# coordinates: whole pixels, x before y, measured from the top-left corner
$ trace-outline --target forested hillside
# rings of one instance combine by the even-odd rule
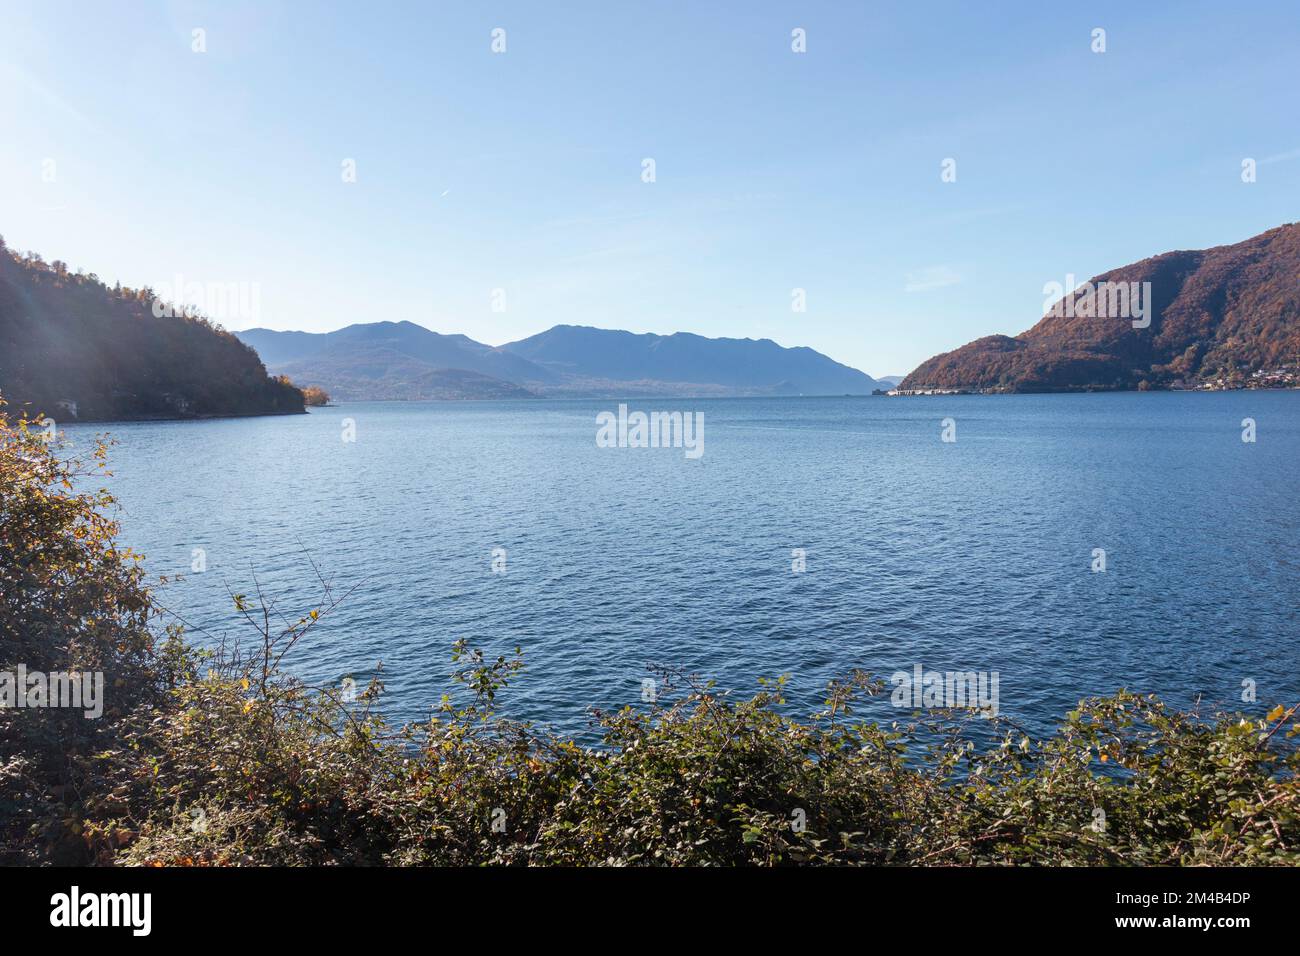
[[[0,394],[14,410],[46,414],[58,420],[104,420],[296,413],[304,410],[302,393],[286,379],[270,378],[256,353],[229,333],[198,315],[155,317],[150,289],[109,288],[96,275],[70,271],[67,264],[9,250],[0,238]]]
[[[903,389],[971,388],[1019,391],[1193,387],[1215,382],[1234,387],[1259,382],[1294,385],[1300,380],[1300,225],[1293,222],[1236,244],[1204,250],[1170,252],[1096,276],[1084,288],[1103,284],[1150,292],[1146,319],[1136,322],[1088,309],[1058,307],[1016,338],[993,334],[927,360],[900,384]]]

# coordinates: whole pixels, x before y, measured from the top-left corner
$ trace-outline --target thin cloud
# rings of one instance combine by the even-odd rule
[[[1267,157],[1259,161],[1259,165],[1265,165],[1292,160],[1300,158],[1300,147],[1286,152]]]
[[[949,266],[943,265],[937,265],[906,273],[905,293],[912,293],[923,292],[959,284],[964,279],[956,270]]]
[[[14,63],[7,63],[0,66],[8,82],[22,86],[47,104],[65,113],[83,125],[94,127],[95,125],[88,116],[78,109],[52,89],[43,84],[39,78]]]

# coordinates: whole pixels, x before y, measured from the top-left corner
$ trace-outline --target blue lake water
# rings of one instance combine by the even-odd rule
[[[814,708],[828,679],[860,667],[885,675],[914,667],[999,672],[1001,711],[1043,730],[1084,695],[1128,688],[1254,712],[1300,697],[1297,467],[1300,463],[1300,391],[845,399],[633,400],[632,409],[699,411],[704,415],[704,455],[692,461],[679,449],[596,447],[596,416],[616,402],[354,403],[289,417],[68,427],[74,449],[105,429],[118,439],[109,486],[121,499],[124,543],[144,552],[153,575],[186,575],[159,593],[201,641],[252,635],[236,618],[227,590],[253,592],[253,574],[288,617],[317,606],[320,588],[305,552],[349,599],[294,652],[293,669],[314,682],[365,681],[382,660],[387,711],[395,720],[422,720],[448,687],[449,645],[462,636],[492,652],[522,646],[528,670],[503,701],[506,713],[581,733],[590,708],[639,704],[647,664],[679,665],[748,694],[759,677],[789,674],[797,709]],[[492,549],[506,548],[505,574],[492,573]],[[195,548],[206,552],[207,572],[189,574]],[[1257,442],[1242,442],[1242,419],[1256,421]],[[1245,679],[1258,686],[1258,704],[1240,700]],[[956,421],[956,442],[940,440],[944,417]],[[791,571],[794,548],[806,549],[806,572]],[[356,442],[341,440],[345,418],[355,419]],[[1096,547],[1106,550],[1106,572],[1092,571]]]

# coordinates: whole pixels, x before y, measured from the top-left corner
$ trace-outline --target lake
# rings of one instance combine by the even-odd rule
[[[74,451],[102,430],[117,438],[109,487],[121,500],[124,543],[144,553],[152,575],[185,575],[158,592],[199,642],[253,635],[237,618],[228,591],[254,593],[254,577],[286,616],[298,617],[320,602],[314,563],[348,599],[293,652],[292,669],[315,683],[365,682],[382,661],[386,711],[396,720],[423,720],[448,686],[450,645],[461,636],[495,654],[522,646],[527,670],[502,700],[505,713],[582,735],[590,707],[640,706],[647,665],[681,666],[748,695],[760,677],[790,674],[792,707],[803,713],[819,704],[826,680],[860,667],[882,675],[923,668],[999,673],[1000,710],[1042,731],[1084,696],[1127,688],[1256,713],[1300,696],[1298,671],[1300,391],[839,399],[633,400],[630,410],[701,412],[704,454],[691,458],[680,448],[597,447],[597,414],[617,411],[618,401],[344,404],[300,416],[66,427]],[[1241,701],[1246,681],[1257,687],[1258,703]],[[1256,441],[1242,441],[1245,418],[1255,421]],[[204,573],[190,573],[197,548],[207,561]],[[873,716],[896,715],[882,700]]]

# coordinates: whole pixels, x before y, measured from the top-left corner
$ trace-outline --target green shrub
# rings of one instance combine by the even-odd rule
[[[344,601],[322,577],[322,606],[277,627],[261,596],[235,595],[235,607],[257,635],[250,650],[198,651],[156,623],[157,607],[135,555],[115,549],[110,496],[74,490],[105,459],[102,445],[90,462],[61,462],[26,425],[0,420],[0,667],[98,668],[110,675],[110,705],[99,722],[60,710],[0,712],[0,856],[7,862],[87,862],[145,865],[404,865],[1163,864],[1300,864],[1294,711],[1278,707],[1264,720],[1172,712],[1154,698],[1127,693],[1082,702],[1050,737],[1037,741],[1004,718],[982,719],[970,711],[930,711],[882,726],[854,714],[859,701],[880,694],[883,683],[859,672],[828,687],[824,709],[805,720],[787,716],[783,679],[764,682],[753,697],[738,699],[686,674],[661,673],[665,694],[652,707],[594,714],[602,740],[590,747],[497,714],[496,701],[523,665],[519,651],[490,659],[461,641],[452,647],[454,687],[427,724],[391,728],[377,706],[384,688],[379,677],[350,701],[338,689],[309,687],[284,670],[285,656]]]

